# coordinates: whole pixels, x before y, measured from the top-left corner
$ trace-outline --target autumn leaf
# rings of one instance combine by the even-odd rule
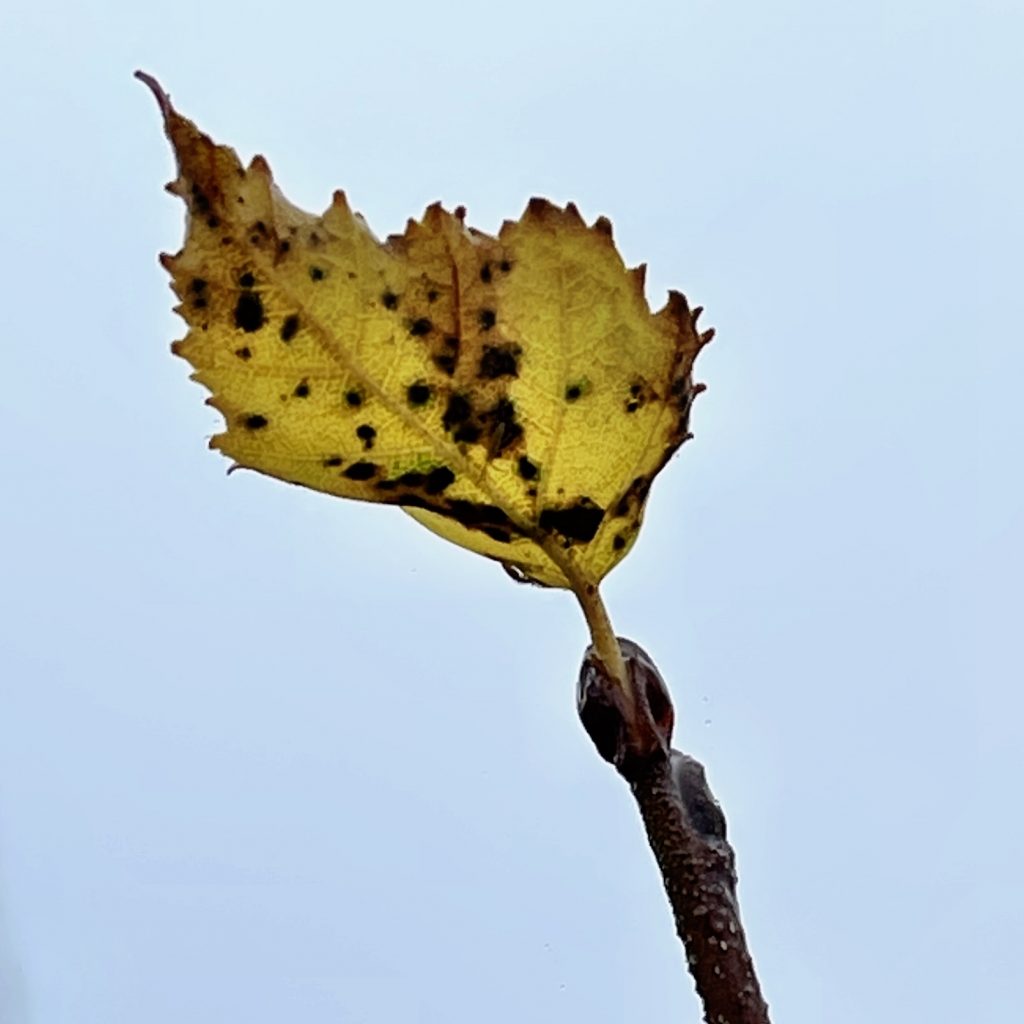
[[[687,436],[691,402],[702,386],[692,383],[692,361],[713,333],[696,331],[697,314],[678,291],[653,315],[644,296],[644,267],[626,270],[604,217],[587,226],[576,209],[533,198],[520,220],[503,224],[496,238],[466,226],[462,208],[450,213],[435,204],[401,234],[379,242],[339,190],[323,216],[306,213],[285,200],[260,155],[244,168],[233,150],[213,142],[176,111],[156,81],[140,74],[157,96],[180,171],[169,190],[186,201],[186,242],[179,254],[163,257],[189,331],[172,349],[190,363],[227,425],[210,443],[241,466],[340,497],[397,505],[447,540],[499,561],[518,579],[591,592],[629,550],[637,535],[652,480]]]

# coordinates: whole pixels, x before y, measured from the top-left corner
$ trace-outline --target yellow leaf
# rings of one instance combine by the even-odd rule
[[[189,331],[172,349],[191,363],[227,426],[210,442],[239,466],[342,497],[399,505],[426,527],[459,545],[502,562],[514,576],[546,585],[592,591],[634,544],[651,481],[685,439],[692,397],[691,363],[712,332],[699,333],[684,296],[672,291],[663,310],[652,315],[644,297],[644,267],[626,270],[604,218],[587,227],[572,203],[563,210],[539,198],[494,237],[465,226],[463,211],[432,206],[401,235],[379,242],[339,191],[322,217],[306,213],[284,199],[259,155],[245,169],[232,149],[217,145],[177,112],[155,81],[140,74],[158,97],[180,170],[170,189],[188,205],[185,248],[165,258]]]

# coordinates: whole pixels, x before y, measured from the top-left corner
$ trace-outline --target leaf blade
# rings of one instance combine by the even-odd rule
[[[227,425],[210,443],[238,465],[342,497],[397,505],[445,539],[497,560],[546,585],[577,588],[598,582],[629,551],[639,528],[650,482],[686,437],[693,387],[691,363],[710,334],[699,335],[684,297],[674,292],[664,310],[651,315],[643,291],[643,270],[626,271],[603,218],[588,227],[572,204],[563,209],[538,199],[495,237],[465,227],[462,216],[433,205],[401,235],[379,242],[339,191],[322,217],[301,211],[282,196],[261,156],[244,169],[232,149],[217,145],[177,112],[152,79],[179,164],[179,177],[169,188],[188,204],[185,247],[164,260],[190,331],[172,350],[189,361]]]

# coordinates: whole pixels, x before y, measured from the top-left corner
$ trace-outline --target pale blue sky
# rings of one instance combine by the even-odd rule
[[[5,1024],[358,1024],[697,1021],[699,1013],[652,860],[625,787],[588,745],[571,702],[586,633],[570,596],[515,586],[495,565],[447,545],[395,510],[359,506],[227,469],[204,445],[219,421],[168,346],[182,332],[156,252],[180,246],[183,206],[161,190],[173,167],[152,98],[130,75],[139,66],[159,76],[182,110],[247,157],[261,151],[292,200],[318,210],[340,186],[382,236],[438,198],[492,232],[536,193],[612,219],[626,262],[648,261],[652,303],[676,286],[705,307],[719,338],[700,358],[696,434],[655,485],[640,542],[605,587],[615,625],[650,650],[675,692],[679,744],[705,761],[738,849],[744,919],[776,1024],[1009,1021],[1017,1008],[1024,945],[1021,825],[1021,406],[1022,136],[1024,14],[1012,2],[504,4],[6,3],[0,11],[0,272],[2,531],[0,578],[0,1020]]]

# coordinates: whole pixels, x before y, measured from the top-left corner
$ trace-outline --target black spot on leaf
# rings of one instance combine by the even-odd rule
[[[492,282],[492,274],[490,264],[485,262],[480,270],[480,278],[483,283],[488,284]]]
[[[496,314],[494,310],[490,309],[482,309],[479,314],[479,323],[482,330],[486,331],[492,329],[496,323]]]
[[[413,320],[409,327],[409,335],[416,337],[423,337],[430,333],[433,329],[433,325],[429,318],[423,317]]]
[[[433,356],[433,363],[448,376],[452,376],[456,370],[460,347],[460,338],[448,335],[444,340],[444,352]]]
[[[354,408],[358,408],[362,405],[364,400],[362,393],[358,390],[352,389],[347,391],[344,397],[347,405]]]
[[[573,384],[567,387],[565,391],[565,397],[568,402],[573,402],[579,399],[583,393],[581,385]]]
[[[204,279],[197,277],[190,282],[190,288],[193,293],[199,294],[205,291],[208,286],[208,282]]]
[[[235,355],[242,360],[247,360],[251,358],[252,352],[248,346],[244,346],[235,350]]]
[[[357,427],[355,432],[357,437],[363,441],[365,451],[369,450],[373,447],[377,434],[377,432],[374,427],[368,424],[362,424]]]
[[[599,507],[588,498],[584,497],[573,505],[564,508],[550,507],[544,509],[539,518],[539,524],[542,529],[554,530],[570,541],[590,542],[596,534],[605,514],[605,510]]]
[[[280,329],[280,337],[282,341],[289,342],[294,338],[298,331],[299,327],[299,316],[292,314],[285,318]]]
[[[519,345],[509,344],[484,346],[479,369],[479,377],[486,379],[497,379],[505,376],[518,377],[518,359],[522,351]]]
[[[259,295],[250,291],[245,291],[239,296],[234,313],[234,320],[237,327],[248,333],[254,332],[260,329],[265,321],[263,306]]]
[[[313,282],[318,282],[323,280],[326,272],[320,266],[311,266],[309,270],[309,276]]]
[[[621,534],[616,534],[613,539],[613,549],[620,552],[626,545],[626,538]]]
[[[448,506],[448,513],[453,519],[461,524],[470,528],[481,528],[491,526],[508,528],[512,523],[506,513],[499,507],[492,505],[472,502],[465,500],[456,500],[450,502]]]
[[[255,283],[254,275],[250,272],[246,272],[241,275],[239,279],[239,284],[244,288],[252,288]]]
[[[242,422],[246,429],[251,430],[257,430],[265,428],[268,424],[268,419],[264,416],[260,414],[249,414],[243,418]]]
[[[474,424],[470,423],[466,423],[459,426],[455,431],[452,438],[457,442],[464,443],[474,443],[478,441],[482,433],[482,429]]]
[[[295,397],[302,398],[308,397],[310,393],[310,389],[307,381],[302,380],[295,388],[293,393]]]
[[[472,413],[472,408],[466,397],[460,394],[453,394],[449,399],[442,421],[444,429],[449,432],[455,426],[464,422],[469,419]]]
[[[381,301],[385,308],[389,310],[394,310],[397,308],[399,301],[399,297],[389,289],[384,291],[381,297]]]
[[[515,407],[513,402],[506,398],[502,398],[489,410],[480,417],[490,424],[490,452],[492,456],[499,455],[516,441],[523,433],[523,427],[515,420]]]
[[[492,539],[501,543],[510,543],[512,539],[511,534],[506,530],[494,527],[484,527],[483,532]]]
[[[323,460],[323,466],[329,468],[333,468],[341,466],[344,460],[341,456],[334,455],[328,457]]]
[[[411,385],[407,388],[407,396],[408,404],[415,407],[424,405],[428,401],[431,396],[431,388],[426,384],[422,382],[418,382]]]
[[[343,471],[342,475],[349,479],[356,481],[363,481],[371,479],[378,472],[378,467],[374,464],[369,462],[361,461],[353,464]]]
[[[539,474],[539,467],[524,455],[519,458],[518,463],[518,470],[521,477],[527,481],[536,479]]]
[[[425,486],[426,493],[432,495],[440,494],[455,481],[455,474],[451,469],[445,466],[433,468],[426,477]]]

